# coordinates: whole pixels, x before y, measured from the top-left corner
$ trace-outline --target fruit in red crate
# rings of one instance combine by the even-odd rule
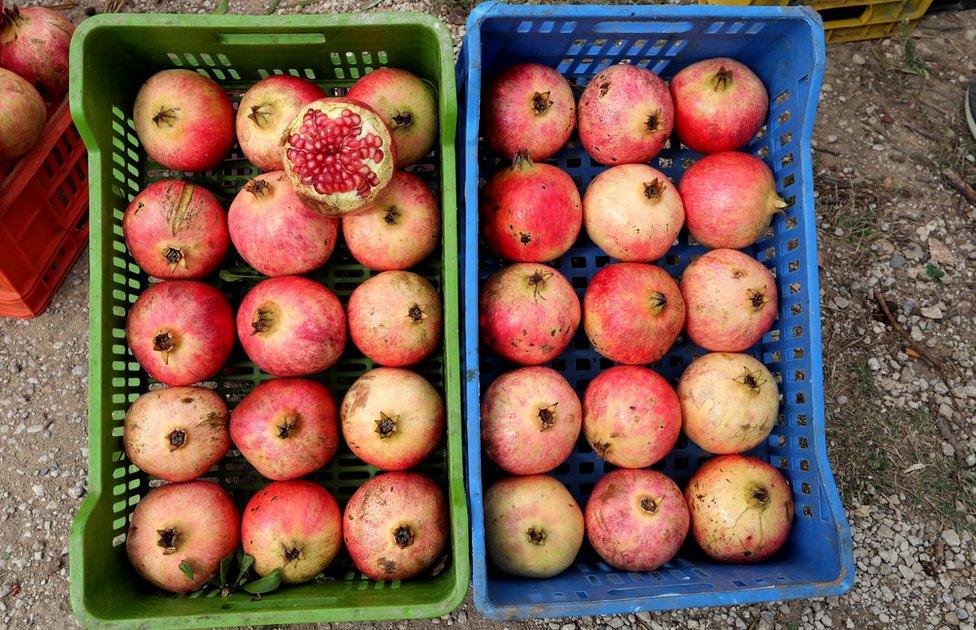
[[[262,382],[243,399],[232,412],[230,427],[231,440],[241,453],[264,477],[274,480],[295,479],[316,471],[331,460],[338,446],[338,428],[336,403],[328,389],[320,383],[305,379],[282,378]]]
[[[171,280],[152,285],[144,291],[129,310],[126,323],[126,339],[135,358],[151,377],[171,386],[182,386],[209,379],[218,373],[228,358],[234,345],[233,311],[226,298],[214,287],[198,281]]]
[[[326,287],[307,278],[295,276],[284,276],[265,280],[259,283],[246,294],[237,313],[237,334],[247,355],[261,370],[273,375],[285,377],[310,375],[325,370],[337,362],[345,346],[347,333],[345,315],[340,302],[333,292]]]
[[[672,346],[680,332],[685,319],[685,305],[677,285],[667,272],[656,266],[638,263],[619,263],[606,266],[594,275],[586,291],[583,304],[585,332],[597,352],[614,361],[627,364],[646,364],[660,360]]]
[[[768,95],[762,81],[745,65],[731,58],[714,58],[696,62],[678,72],[671,81],[670,86],[676,112],[675,128],[681,142],[693,150],[703,153],[713,153],[737,149],[747,144],[757,133],[765,120],[768,107]]]
[[[579,101],[579,135],[584,148],[594,160],[607,165],[646,162],[659,153],[670,136],[674,120],[674,109],[667,85],[655,72],[629,64],[620,63],[606,68],[589,81]]]
[[[775,213],[783,213],[788,204],[777,194],[772,172],[764,162],[749,154],[738,152],[723,152],[704,157],[693,164],[683,175],[679,186],[686,213],[686,223],[691,236],[709,248],[722,248],[741,249],[755,243],[769,226]]]
[[[42,7],[8,7],[0,12],[0,68],[5,68],[22,77],[37,88],[46,100],[54,102],[63,98],[68,89],[69,46],[75,26],[68,18],[58,11]]]
[[[563,484],[548,475],[533,475],[501,479],[488,488],[484,498],[486,551],[489,558],[498,569],[516,576],[539,578],[554,577],[572,564],[582,545],[584,533],[584,519],[578,504]]]
[[[599,173],[589,185],[583,198],[583,217],[587,232],[595,244],[612,257],[622,261],[637,262],[652,262],[665,255],[675,240],[684,222],[684,208],[677,189],[663,173],[645,164],[625,164],[612,167]]]
[[[525,153],[518,153],[510,167],[499,172],[486,184],[481,193],[480,211],[483,235],[487,244],[498,255],[517,262],[548,262],[566,253],[577,239],[582,223],[582,205],[576,185],[567,173],[551,165],[533,163]]]
[[[629,468],[643,468],[660,461],[672,450],[679,436],[682,422],[680,405],[677,395],[664,378],[652,370],[642,367],[629,365],[612,367],[600,373],[587,387],[583,401],[583,434],[598,456],[617,466]]]
[[[790,488],[781,474],[769,464],[756,458],[740,455],[719,455],[708,461],[693,475],[686,488],[685,495],[691,518],[691,530],[696,540],[705,553],[717,560],[734,563],[750,563],[763,561],[780,549],[788,537],[794,517],[794,505]]]
[[[236,133],[242,151],[247,159],[263,172],[280,171],[284,168],[280,144],[283,133],[304,106],[327,95],[325,91],[307,79],[288,75],[273,75],[260,80],[244,93],[238,107],[236,117]]]
[[[391,472],[379,475],[365,482],[352,496],[346,506],[344,514],[344,540],[348,551],[356,567],[369,578],[376,580],[401,580],[411,578],[431,568],[441,555],[448,543],[450,531],[447,503],[443,492],[435,482],[425,475],[413,472]]]
[[[356,287],[349,298],[348,309],[350,334],[356,347],[365,355],[378,364],[391,367],[401,367],[415,364],[431,355],[441,343],[443,328],[443,312],[441,298],[428,280],[417,274],[406,271],[386,271],[372,277]]]
[[[122,228],[127,247],[137,264],[149,275],[164,279],[194,279],[203,278],[214,273],[224,258],[230,243],[226,213],[217,198],[207,189],[181,180],[169,179],[152,183],[137,195],[127,208],[123,219]]]
[[[779,394],[777,385],[768,369],[759,361],[746,354],[710,353],[694,360],[682,375],[677,390],[682,410],[683,428],[688,438],[706,451],[719,454],[737,453],[749,450],[765,441],[776,422],[779,404]]]
[[[322,267],[332,254],[338,239],[339,229],[338,219],[324,215],[304,204],[296,194],[290,181],[282,170],[256,176],[241,189],[230,206],[227,217],[230,236],[236,249],[248,264],[261,273],[268,276],[301,275]]]
[[[570,456],[579,436],[582,417],[582,410],[579,398],[566,379],[553,369],[538,366],[519,368],[505,373],[496,378],[481,399],[481,437],[487,456],[496,464],[509,473],[520,475],[544,473],[554,469]]]
[[[182,69],[163,70],[152,76],[140,89],[135,100],[133,117],[138,138],[149,157],[168,169],[197,172],[214,169],[227,157],[234,141],[234,110],[230,100],[222,88],[211,79],[193,71]]]
[[[510,161],[520,152],[526,151],[532,160],[543,160],[555,154],[567,143],[576,125],[576,106],[571,87],[566,79],[554,69],[540,64],[525,63],[511,66],[496,77],[487,88],[482,108],[484,118],[483,131],[491,148]]]
[[[46,106],[41,96],[35,88],[22,78],[10,71],[0,68],[0,161],[21,156],[36,144],[42,134],[46,119]]]
[[[730,249],[717,249],[707,252],[690,263],[682,275],[681,290],[687,309],[686,333],[694,343],[712,352],[742,352],[758,342],[771,327],[778,309],[776,281],[765,266],[742,252]]]
[[[672,559],[677,553],[688,533],[690,520],[689,513],[684,497],[674,481],[658,471],[635,469],[618,469],[608,473],[597,482],[586,505],[585,518],[587,537],[596,552],[610,565],[622,571],[653,571]]]
[[[377,112],[392,133],[397,150],[396,167],[402,168],[415,163],[430,153],[436,140],[438,127],[437,108],[432,89],[417,76],[405,70],[383,67],[370,72],[356,81],[347,94],[347,98],[364,103]]]
[[[136,505],[131,517],[126,538],[126,548],[131,564],[143,578],[162,589],[177,593],[191,592],[206,584],[216,572],[222,558],[234,553],[240,542],[238,510],[228,492],[216,483],[198,480],[180,483],[170,483],[150,490]]]
[[[339,551],[342,541],[342,521],[338,503],[328,490],[309,480],[275,481],[256,493],[248,502],[243,511],[241,534],[243,550],[254,558],[254,568],[258,575],[263,576],[280,569],[281,581],[287,584],[296,584],[310,581],[328,567]]]
[[[415,175],[401,171],[394,174],[392,181],[374,201],[359,212],[342,217],[342,229],[346,243],[353,257],[359,262],[370,269],[383,271],[408,269],[418,264],[434,251],[440,239],[441,215],[437,198],[424,181]]]
[[[517,263],[498,270],[483,283],[479,303],[479,325],[482,342],[505,359],[521,365],[538,365],[555,359],[569,344],[579,325],[580,319],[580,306],[578,297],[569,282],[555,269],[546,265],[531,263]]]
[[[354,454],[367,463],[387,471],[407,470],[425,460],[439,445],[445,434],[445,411],[443,402],[437,390],[421,375],[406,369],[380,367],[365,373],[356,380],[346,394],[341,404],[341,426],[344,439]]]
[[[167,387],[145,393],[132,404],[125,415],[123,433],[124,450],[129,461],[148,474],[170,482],[186,481],[198,478],[209,470],[226,455],[231,443],[228,427],[230,413],[223,397],[212,390],[198,387]]]
[[[310,103],[298,113],[283,135],[283,156],[284,168],[300,197],[313,208],[329,215],[341,215],[357,211],[373,202],[392,179],[397,159],[397,149],[390,131],[377,113],[363,103],[344,98],[325,98]]]

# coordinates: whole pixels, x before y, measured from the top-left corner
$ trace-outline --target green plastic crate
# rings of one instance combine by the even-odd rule
[[[70,100],[73,117],[89,152],[91,215],[89,490],[72,529],[70,544],[70,586],[73,611],[82,624],[95,627],[199,627],[327,621],[398,619],[438,616],[453,610],[462,600],[469,582],[468,519],[463,480],[460,393],[455,159],[456,95],[451,38],[443,24],[422,13],[290,16],[101,15],[84,21],[72,43]],[[445,395],[448,435],[444,446],[418,469],[433,476],[446,490],[451,511],[451,545],[443,570],[403,582],[372,582],[359,573],[343,553],[328,570],[329,581],[283,588],[255,602],[244,592],[225,597],[176,597],[154,589],[132,571],[124,550],[124,534],[133,508],[154,482],[124,459],[121,424],[127,407],[153,384],[126,348],[123,329],[126,311],[148,282],[126,251],[121,234],[121,219],[129,200],[150,181],[178,175],[148,161],[139,145],[130,116],[134,97],[140,85],[156,71],[175,67],[192,68],[217,80],[237,101],[249,85],[270,74],[288,73],[306,77],[338,93],[372,68],[388,65],[408,69],[430,82],[437,92],[441,131],[436,156],[412,168],[439,192],[443,218],[443,237],[440,249],[417,270],[435,283],[445,300],[445,340],[441,352],[417,368]],[[344,449],[314,477],[344,502],[364,480],[378,473]],[[265,377],[238,349],[213,384],[233,405]],[[236,150],[218,170],[194,177],[228,202],[256,170]],[[241,504],[266,482],[233,450],[210,476],[219,478]],[[370,275],[340,246],[317,277],[345,300],[353,288]],[[356,377],[373,366],[350,343],[338,365],[321,376],[339,399]],[[256,279],[231,280],[226,274],[217,282],[235,305]],[[231,255],[228,268],[240,265]]]

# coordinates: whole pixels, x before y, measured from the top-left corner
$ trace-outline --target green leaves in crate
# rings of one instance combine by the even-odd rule
[[[220,561],[219,569],[210,581],[187,597],[195,598],[205,595],[209,598],[219,595],[225,597],[239,590],[258,596],[271,592],[278,588],[281,583],[280,569],[276,569],[262,578],[253,573],[254,557],[239,550],[234,554],[228,555]],[[180,564],[180,568],[191,580],[193,575],[192,568],[185,561]]]
[[[192,581],[194,578],[194,572],[191,566],[184,559],[179,566],[180,571],[187,577],[187,579]]]

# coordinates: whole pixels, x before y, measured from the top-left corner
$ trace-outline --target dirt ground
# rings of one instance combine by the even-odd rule
[[[479,619],[468,601],[454,614],[432,621],[364,624],[359,628],[398,629],[461,625],[477,628],[658,628],[937,627],[973,629],[976,621],[976,549],[972,534],[976,521],[976,329],[973,324],[976,307],[976,192],[967,200],[960,191],[976,180],[976,145],[967,128],[963,112],[964,89],[976,72],[976,11],[930,15],[913,34],[887,40],[831,46],[815,139],[815,165],[821,272],[826,393],[830,458],[839,482],[854,535],[857,576],[853,590],[843,597],[749,606],[587,619],[494,623]],[[0,472],[0,629],[73,627],[67,596],[67,533],[86,488],[87,260],[80,260],[46,314],[32,321],[0,321]],[[298,5],[294,0],[231,0],[229,11],[245,13],[420,9],[439,15],[459,37],[470,3],[352,0]],[[211,12],[215,3],[183,0],[131,0],[123,11]],[[84,18],[85,9],[103,10],[102,2],[84,1],[69,12],[76,21]]]

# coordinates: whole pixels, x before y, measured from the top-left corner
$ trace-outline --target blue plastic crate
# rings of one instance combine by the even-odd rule
[[[513,6],[488,2],[477,7],[470,16],[458,66],[461,101],[460,155],[463,177],[464,343],[468,485],[472,524],[474,602],[479,612],[496,619],[591,615],[744,603],[841,594],[851,587],[854,577],[851,536],[828,462],[825,447],[818,270],[810,143],[825,60],[823,27],[815,12],[803,8],[691,6]],[[764,159],[774,172],[780,194],[790,204],[785,218],[777,216],[770,230],[749,252],[774,272],[780,296],[780,314],[773,328],[751,352],[776,375],[783,397],[780,419],[767,442],[751,452],[775,465],[789,479],[796,504],[795,525],[786,546],[772,560],[752,566],[727,565],[708,560],[690,538],[676,559],[655,572],[618,572],[601,561],[586,543],[572,568],[548,580],[521,579],[503,574],[486,562],[482,492],[500,473],[482,454],[479,427],[480,395],[498,374],[513,367],[489,352],[480,353],[478,334],[478,284],[502,264],[478,240],[478,187],[503,164],[479,140],[479,116],[482,82],[513,63],[532,61],[558,68],[578,89],[609,64],[625,61],[654,70],[666,79],[693,61],[718,56],[732,56],[747,64],[765,81],[772,102],[767,124],[746,149]],[[570,459],[554,472],[584,507],[593,485],[608,469],[582,437]],[[569,348],[552,363],[582,394],[591,379],[613,364],[593,351],[581,328]],[[553,263],[570,281],[581,298],[592,274],[612,261],[583,234],[568,254]],[[657,467],[683,485],[708,456],[682,436],[673,452]],[[603,167],[588,158],[575,137],[551,162],[570,173],[582,190]],[[668,355],[654,367],[675,384],[685,366],[704,351],[681,338]],[[651,163],[677,181],[697,156],[673,140]],[[679,243],[658,263],[677,278],[690,260],[705,250],[682,234]]]

